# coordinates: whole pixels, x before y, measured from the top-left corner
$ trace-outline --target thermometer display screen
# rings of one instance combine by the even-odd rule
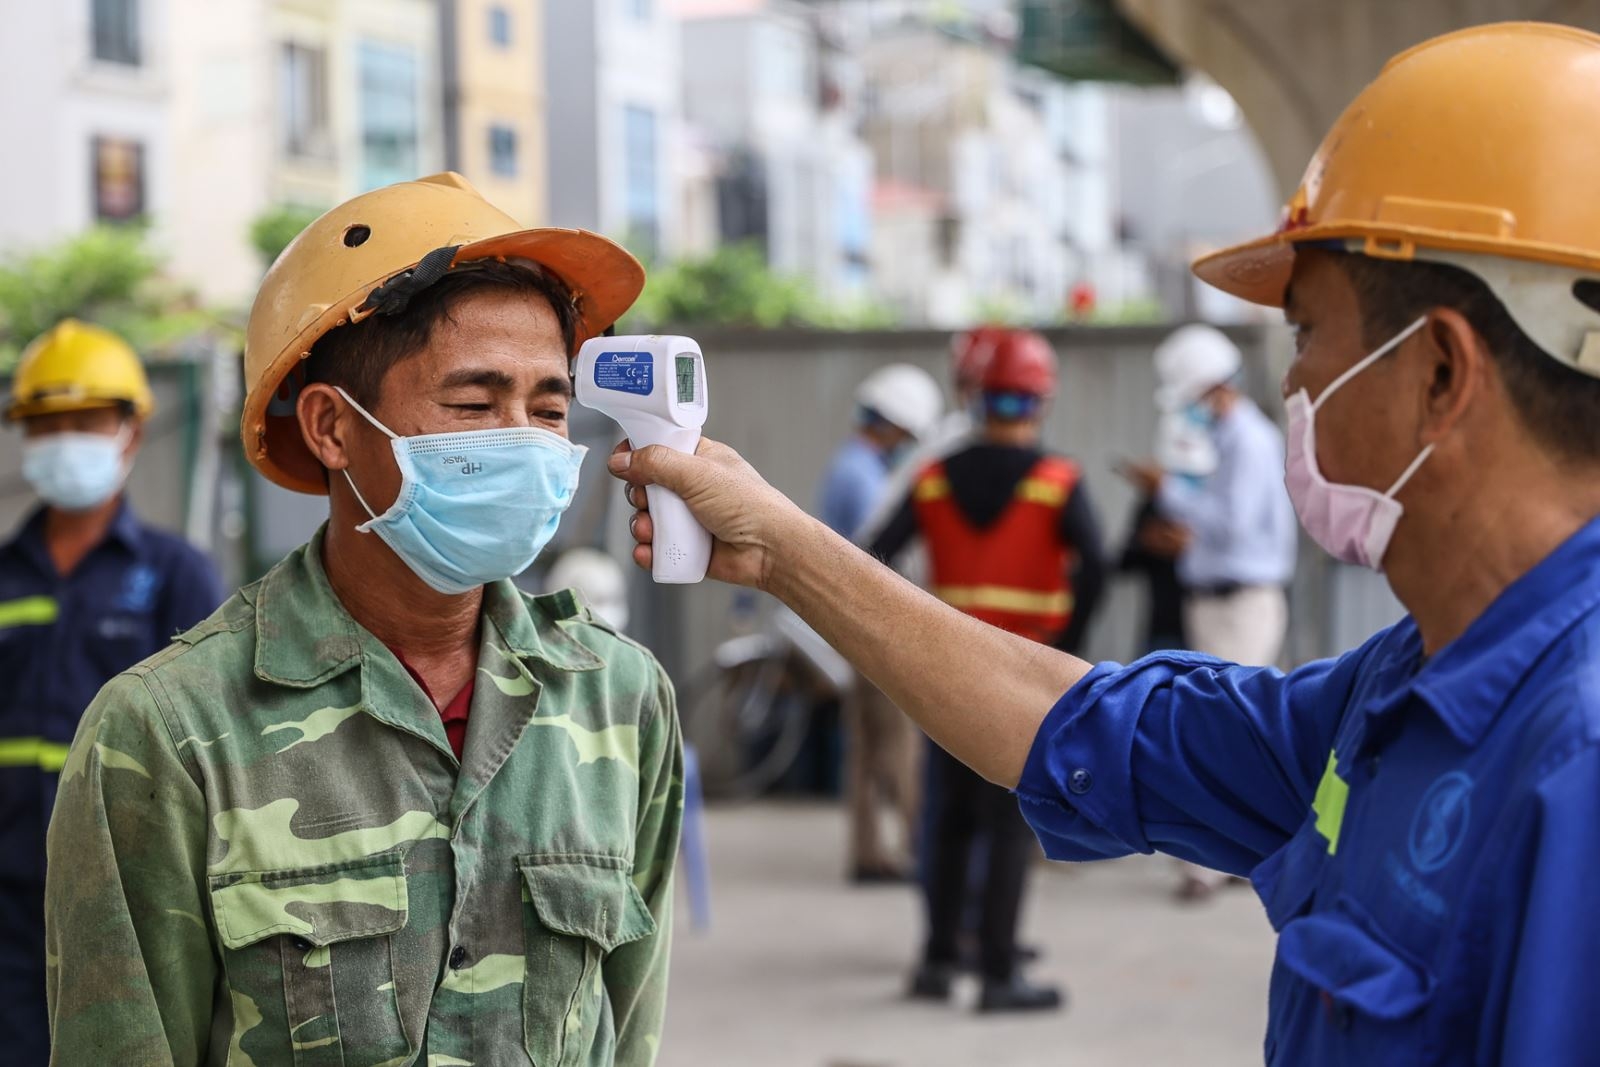
[[[695,361],[694,356],[676,356],[677,401],[683,404],[692,404],[696,402],[696,384]]]

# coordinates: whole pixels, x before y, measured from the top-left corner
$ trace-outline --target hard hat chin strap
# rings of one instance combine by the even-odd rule
[[[396,275],[372,291],[352,316],[352,320],[372,314],[391,315],[403,313],[415,295],[441,279],[451,268],[460,245],[440,247],[425,254],[415,267]]]

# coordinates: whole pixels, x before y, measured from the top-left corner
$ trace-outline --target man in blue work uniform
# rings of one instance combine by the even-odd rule
[[[1589,195],[1600,158],[1600,36],[1563,26],[1512,22],[1437,37],[1395,58],[1342,116],[1316,155],[1278,233],[1198,262],[1201,279],[1260,304],[1283,305],[1296,334],[1296,358],[1283,383],[1289,419],[1285,483],[1306,532],[1339,560],[1381,569],[1410,615],[1353,652],[1285,674],[1193,654],[1158,654],[1129,666],[1091,665],[984,625],[926,597],[797,511],[729,449],[708,440],[693,457],[656,448],[614,455],[611,469],[631,485],[661,484],[677,491],[716,538],[711,574],[773,591],[954,754],[990,780],[1016,788],[1024,813],[1052,858],[1088,859],[1159,850],[1251,879],[1278,934],[1265,1052],[1271,1065],[1591,1064],[1600,1056],[1600,1018],[1592,985],[1600,952],[1600,595],[1600,199]],[[648,563],[653,529],[645,511],[635,519],[636,559]]]
[[[141,524],[123,499],[122,488],[154,404],[145,373],[131,347],[107,330],[68,320],[36,340],[21,356],[6,419],[21,428],[23,475],[43,501],[0,552],[0,930],[0,1031],[6,1035],[5,1063],[26,1067],[45,1064],[49,1057],[43,928],[45,834],[61,769],[81,715],[104,681],[154,652],[215,609],[223,595],[210,561],[180,538]]]

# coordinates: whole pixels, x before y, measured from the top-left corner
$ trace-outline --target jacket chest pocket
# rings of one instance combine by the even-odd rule
[[[524,915],[527,967],[524,988],[524,1034],[526,1050],[536,1067],[570,1067],[591,1062],[610,1062],[609,1046],[616,1038],[602,970],[606,956],[620,946],[655,934],[655,922],[633,883],[627,862],[606,856],[530,855],[516,859],[524,882]],[[594,1056],[595,1046],[604,1046],[604,1055]]]
[[[1380,928],[1357,902],[1341,893],[1331,907],[1292,920],[1280,933],[1272,995],[1284,1013],[1318,1024],[1298,1028],[1327,1053],[1327,1062],[1360,1063],[1375,1067],[1415,1067],[1432,1061],[1424,1030],[1425,1010],[1436,994],[1436,980],[1430,968],[1404,950]],[[1278,1050],[1291,1058],[1295,1050]]]
[[[210,877],[210,900],[220,939],[235,1023],[227,1063],[291,1063],[296,1067],[356,1067],[404,1058],[410,1050],[400,1022],[391,953],[393,936],[407,924],[407,895],[403,856],[392,853],[334,865],[293,870],[217,875]]]

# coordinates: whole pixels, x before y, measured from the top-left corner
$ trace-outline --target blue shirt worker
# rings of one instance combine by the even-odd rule
[[[910,843],[915,841],[920,802],[920,741],[914,725],[871,684],[860,680],[845,700],[845,789],[849,812],[847,876],[853,884],[868,886],[901,884],[911,878]],[[819,496],[819,517],[844,538],[858,537],[867,522],[879,510],[897,460],[938,429],[944,409],[944,396],[933,376],[910,364],[891,364],[875,370],[856,387],[856,429],[839,448],[825,474]],[[882,835],[880,809],[888,806],[899,823],[907,848],[894,855]]]
[[[770,590],[801,615],[959,760],[1014,792],[1050,857],[1079,860],[1158,850],[1250,878],[1278,935],[1264,1052],[1269,1065],[1592,1065],[1600,1045],[1593,979],[1600,949],[1600,657],[1600,202],[1591,196],[1600,116],[1600,35],[1553,24],[1511,23],[1475,27],[1430,40],[1394,58],[1333,126],[1290,203],[1280,232],[1199,260],[1195,273],[1226,292],[1286,311],[1296,354],[1283,382],[1288,417],[1286,485],[1301,525],[1334,558],[1380,570],[1410,614],[1351,653],[1286,674],[1183,652],[1097,667],[978,622],[916,590],[789,504],[732,451],[708,441],[694,457],[656,448],[613,456],[612,470],[633,485],[659,483],[679,492],[716,538],[712,575]],[[645,514],[635,519],[636,559],[648,565],[653,528]]]
[[[855,393],[856,415],[855,429],[838,448],[825,471],[818,497],[819,517],[831,528],[849,539],[856,536],[867,519],[879,508],[893,467],[903,451],[936,428],[945,405],[938,384],[925,370],[908,364],[893,364],[877,369],[857,386]]]
[[[60,772],[80,717],[103,683],[208,615],[222,600],[221,586],[208,559],[182,539],[139,522],[121,493],[154,403],[139,358],[123,340],[100,328],[68,320],[34,341],[20,361],[6,418],[21,428],[23,474],[42,502],[11,540],[0,547],[0,926],[8,932],[0,942],[0,1030],[8,1035],[7,1062],[25,1067],[48,1062],[49,1044],[45,986],[44,906],[45,836]]]
[[[1187,528],[1192,538],[1178,558],[1178,577],[1184,588],[1184,627],[1192,649],[1250,666],[1276,664],[1287,626],[1286,586],[1294,573],[1297,537],[1293,508],[1284,488],[1284,438],[1278,428],[1239,387],[1243,362],[1239,349],[1220,331],[1200,323],[1178,329],[1155,350],[1159,408],[1177,415],[1207,437],[1216,461],[1204,477],[1182,477],[1154,466],[1132,465],[1126,471],[1144,493],[1154,498],[1162,516]]]

